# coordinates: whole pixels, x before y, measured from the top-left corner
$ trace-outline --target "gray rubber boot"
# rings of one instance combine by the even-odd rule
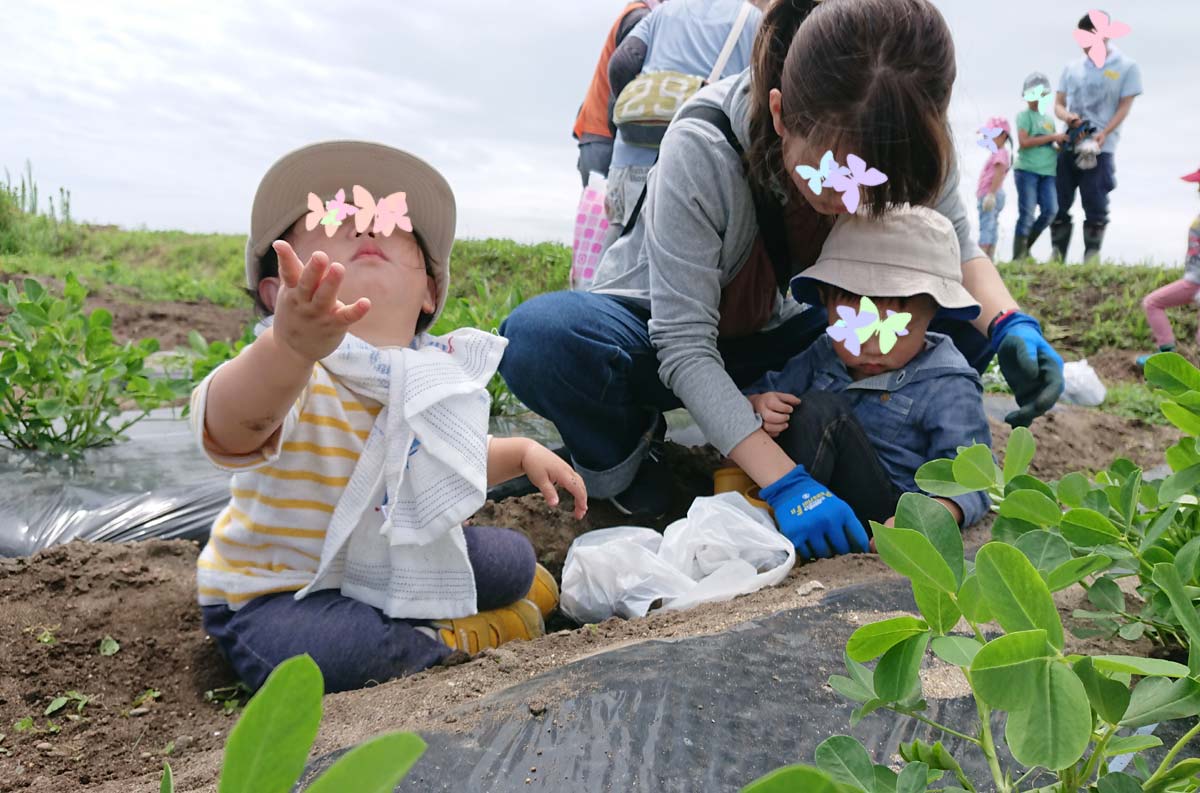
[[[1051,239],[1054,259],[1061,262],[1066,260],[1073,229],[1071,222],[1060,222],[1056,220],[1051,225]]]
[[[1084,223],[1083,231],[1085,248],[1084,255],[1084,262],[1087,263],[1099,261],[1100,251],[1106,231],[1106,225]]]

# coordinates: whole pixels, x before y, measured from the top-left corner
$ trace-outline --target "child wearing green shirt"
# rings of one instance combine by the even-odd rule
[[[1013,260],[1018,261],[1026,257],[1035,241],[1048,226],[1057,212],[1056,173],[1057,151],[1055,144],[1066,142],[1066,134],[1056,133],[1053,118],[1039,111],[1037,100],[1027,101],[1028,107],[1017,116],[1018,156],[1013,170],[1018,196],[1018,219],[1014,239]],[[1041,86],[1046,96],[1052,92],[1046,75],[1036,72],[1026,78],[1022,91],[1025,96],[1030,90]],[[1035,221],[1034,212],[1039,206],[1041,211]]]

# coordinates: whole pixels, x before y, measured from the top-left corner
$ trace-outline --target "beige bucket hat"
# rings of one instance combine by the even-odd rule
[[[980,306],[963,286],[959,241],[953,224],[941,214],[929,208],[903,205],[878,218],[850,215],[840,217],[827,239],[815,264],[793,279],[791,285],[796,300],[813,305],[823,305],[818,289],[820,284],[828,284],[859,295],[874,297],[906,297],[924,293],[931,295],[940,307],[939,317],[972,321],[979,315]]]
[[[308,211],[307,196],[312,191],[325,202],[343,188],[349,197],[353,185],[361,185],[377,199],[398,191],[406,192],[408,215],[430,258],[437,289],[437,306],[430,326],[444,308],[448,287],[448,265],[456,227],[456,203],[449,184],[437,170],[416,156],[382,144],[358,141],[329,141],[305,146],[286,155],[269,168],[259,184],[252,207],[251,228],[246,247],[246,282],[249,289],[256,290],[261,276],[261,259],[275,240]]]

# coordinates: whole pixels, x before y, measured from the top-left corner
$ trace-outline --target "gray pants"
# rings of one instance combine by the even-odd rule
[[[582,187],[586,188],[590,171],[595,171],[607,177],[613,152],[614,140],[591,140],[578,143],[579,153],[577,165],[582,181]]]

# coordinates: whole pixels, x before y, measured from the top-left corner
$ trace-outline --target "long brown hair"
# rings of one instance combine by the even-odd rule
[[[956,72],[954,45],[944,18],[928,0],[776,0],[763,17],[754,47],[750,133],[747,168],[755,193],[765,197],[784,175],[781,140],[774,129],[768,100],[772,88],[782,90],[782,121],[788,130],[834,150],[840,143],[889,176],[887,183],[865,190],[862,212],[877,215],[893,204],[931,205],[936,201],[952,165],[954,148],[946,116]]]

